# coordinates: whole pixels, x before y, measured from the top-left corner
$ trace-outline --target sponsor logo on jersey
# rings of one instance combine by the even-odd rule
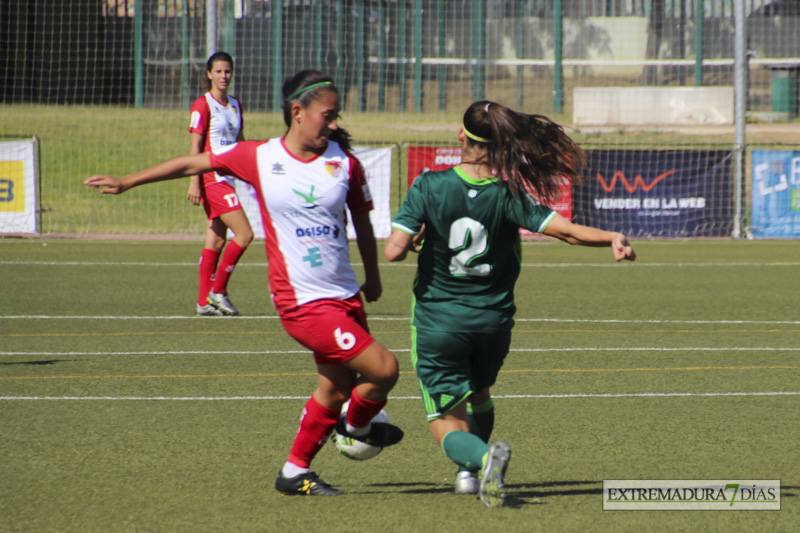
[[[275,162],[272,168],[272,172],[270,172],[274,175],[285,175],[285,170],[283,166],[280,162]]]
[[[338,161],[327,161],[325,164],[326,169],[331,176],[335,178],[339,175],[341,169],[342,163]]]
[[[292,189],[294,193],[301,197],[304,201],[304,205],[301,206],[306,209],[312,209],[318,207],[317,201],[323,198],[321,197],[314,197],[314,192],[315,186],[312,185],[309,193],[307,194],[304,193],[295,189]]]

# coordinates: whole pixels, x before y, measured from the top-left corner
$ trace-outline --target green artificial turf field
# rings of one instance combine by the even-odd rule
[[[800,518],[800,468],[797,457],[800,422],[800,257],[796,241],[735,241],[635,242],[639,262],[614,265],[609,250],[572,247],[559,243],[526,243],[523,247],[523,271],[517,287],[518,318],[510,354],[494,392],[497,414],[494,437],[510,442],[514,453],[506,480],[510,492],[505,509],[487,509],[475,497],[452,494],[455,469],[431,439],[409,360],[409,320],[414,257],[399,265],[383,264],[384,297],[367,307],[374,336],[398,355],[402,373],[386,411],[407,433],[401,444],[364,463],[347,460],[326,444],[312,468],[348,494],[335,498],[285,497],[273,490],[274,477],[286,458],[303,405],[317,383],[311,356],[283,332],[269,300],[263,244],[254,243],[230,281],[230,295],[244,316],[233,318],[192,317],[200,243],[0,239],[0,438],[0,531],[503,531],[796,531]],[[603,479],[781,479],[781,511],[602,511]]]

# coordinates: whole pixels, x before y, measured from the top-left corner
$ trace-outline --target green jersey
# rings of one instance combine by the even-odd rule
[[[459,166],[443,171],[425,173],[414,182],[393,222],[392,227],[416,236],[425,224],[425,239],[419,255],[414,291],[415,301],[413,323],[415,327],[455,332],[491,332],[512,328],[515,310],[513,289],[520,272],[521,258],[520,227],[539,233],[543,232],[555,214],[550,208],[536,204],[525,198],[514,199],[509,190],[495,179],[476,180],[466,175]]]

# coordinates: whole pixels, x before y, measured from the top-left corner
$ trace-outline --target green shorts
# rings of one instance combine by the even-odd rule
[[[492,386],[495,382],[510,347],[511,331],[487,333],[445,332],[419,328],[412,326],[412,363],[417,375],[428,419],[433,420],[449,412],[473,393]]]

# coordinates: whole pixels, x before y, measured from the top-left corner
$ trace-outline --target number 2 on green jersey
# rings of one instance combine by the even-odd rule
[[[455,276],[489,276],[492,267],[488,264],[474,265],[475,261],[486,253],[489,246],[485,227],[479,222],[466,216],[453,222],[450,227],[448,247],[456,253],[450,261],[449,272]]]

